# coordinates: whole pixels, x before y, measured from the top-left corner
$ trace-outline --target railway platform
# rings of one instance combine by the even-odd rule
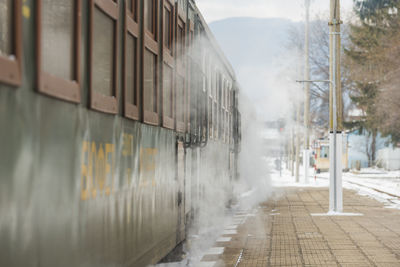
[[[286,187],[278,190],[272,199],[260,205],[254,212],[240,212],[236,214],[233,224],[227,227],[225,232],[217,241],[214,248],[210,250],[209,254],[203,256],[202,261],[199,266],[233,266],[237,267],[280,266],[400,266],[400,210],[387,208],[381,203],[366,196],[362,196],[351,190],[344,190],[344,212],[353,213],[352,216],[320,216],[328,211],[328,188],[294,188]]]

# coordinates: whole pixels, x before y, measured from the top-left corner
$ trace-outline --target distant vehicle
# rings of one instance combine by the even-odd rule
[[[329,140],[327,139],[321,139],[314,142],[313,151],[314,149],[315,168],[317,173],[324,172],[328,171],[330,162],[329,159]],[[348,145],[347,138],[346,134],[343,138],[342,155],[342,162],[343,170],[348,170]]]

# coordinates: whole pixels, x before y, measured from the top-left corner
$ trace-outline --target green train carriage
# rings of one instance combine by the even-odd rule
[[[202,204],[216,194],[230,194],[232,180],[238,179],[237,156],[240,150],[240,114],[238,108],[238,89],[232,69],[219,48],[193,1],[151,0],[112,1],[107,0],[0,0],[0,266],[142,266],[157,262],[183,241],[191,219],[201,215]]]

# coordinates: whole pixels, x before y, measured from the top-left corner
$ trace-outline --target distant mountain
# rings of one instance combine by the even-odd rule
[[[241,84],[242,90],[249,100],[248,103],[257,109],[258,114],[267,114],[269,119],[276,119],[291,108],[289,101],[278,101],[276,100],[288,99],[290,92],[289,87],[294,85],[287,83],[285,84],[284,78],[287,66],[291,64],[295,65],[290,52],[285,50],[288,44],[290,29],[298,24],[289,20],[280,18],[230,18],[211,23],[210,27],[218,42],[237,74],[239,83]]]
[[[296,23],[286,19],[278,18],[245,18],[230,18],[210,23],[210,27],[221,47],[234,67],[239,67],[243,64],[264,64],[283,52],[284,47],[287,42],[289,29]]]

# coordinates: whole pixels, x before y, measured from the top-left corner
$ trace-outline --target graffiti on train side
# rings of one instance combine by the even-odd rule
[[[97,144],[94,142],[83,141],[82,147],[81,164],[81,199],[86,200],[90,198],[96,198],[97,195],[110,195],[114,189],[113,187],[115,174],[115,144],[105,143],[106,144],[101,143]]]
[[[123,142],[122,155],[126,157],[128,156],[132,156],[134,154],[133,151],[133,135],[131,134],[125,134],[124,132],[123,137]]]
[[[82,145],[81,164],[81,200],[95,199],[98,196],[108,196],[116,191],[115,181],[116,177],[116,145],[111,143],[104,143],[92,141],[83,141]],[[159,151],[155,148],[140,148],[139,159],[139,167],[140,179],[134,179],[134,170],[128,166],[123,171],[126,184],[130,187],[133,181],[138,181],[133,186],[145,187],[149,185],[156,186],[155,172],[156,170],[156,157]],[[123,142],[121,152],[121,157],[132,158],[128,160],[136,160],[134,150],[134,136],[129,134],[123,134]]]

